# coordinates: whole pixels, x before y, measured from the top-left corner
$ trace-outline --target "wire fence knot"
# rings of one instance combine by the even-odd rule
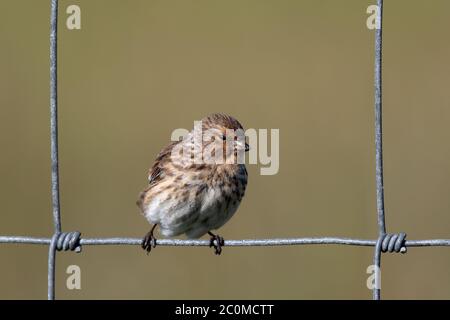
[[[407,248],[405,244],[406,240],[406,233],[400,232],[402,233],[388,234],[381,235],[379,241],[381,241],[381,251],[384,252],[388,252],[405,253],[407,252]]]
[[[74,251],[78,253],[81,252],[81,246],[80,241],[81,237],[81,233],[77,231],[73,231],[75,232],[66,232],[56,233],[53,237],[52,241],[55,241],[55,246],[56,250],[61,251],[67,251],[69,250]]]

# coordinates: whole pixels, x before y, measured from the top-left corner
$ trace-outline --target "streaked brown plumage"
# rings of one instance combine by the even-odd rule
[[[194,129],[181,141],[173,142],[161,150],[149,172],[149,184],[140,195],[137,203],[143,214],[150,223],[155,225],[143,240],[143,248],[149,252],[156,244],[153,232],[155,226],[159,225],[161,233],[168,238],[184,234],[189,238],[198,238],[207,233],[211,235],[211,246],[215,247],[215,253],[220,254],[224,239],[211,233],[211,231],[219,228],[231,218],[237,209],[244,195],[247,182],[247,172],[244,164],[237,163],[238,155],[247,150],[248,146],[242,140],[236,139],[231,147],[225,142],[230,130],[243,130],[242,125],[233,117],[222,114],[213,114],[202,119],[203,136],[206,132],[211,133],[212,139],[196,140]],[[197,156],[202,162],[193,163],[193,159]],[[207,153],[215,146],[220,146],[211,153]],[[225,163],[226,159],[233,159],[232,163]],[[223,152],[222,158],[220,152]]]

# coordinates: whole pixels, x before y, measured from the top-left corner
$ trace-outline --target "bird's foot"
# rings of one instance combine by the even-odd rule
[[[208,232],[209,235],[211,236],[210,241],[209,248],[214,247],[215,249],[215,253],[216,255],[220,255],[222,251],[222,246],[224,246],[224,238],[218,235],[213,234],[212,232]]]
[[[153,233],[156,226],[155,224],[152,228],[144,237],[141,244],[142,249],[143,249],[147,251],[147,255],[151,250],[151,249],[156,247],[156,239],[153,234]]]

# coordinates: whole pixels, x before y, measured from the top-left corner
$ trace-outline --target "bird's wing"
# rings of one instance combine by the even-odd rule
[[[140,194],[138,199],[136,203],[143,212],[143,207],[144,199],[148,191],[160,181],[165,177],[164,169],[166,163],[170,161],[171,152],[173,148],[178,142],[173,142],[161,150],[152,166],[149,170],[148,175],[148,180],[149,184]]]
[[[177,142],[173,142],[161,150],[156,159],[153,165],[149,170],[148,176],[149,186],[152,186],[159,181],[164,177],[164,169],[166,162],[170,162],[170,158],[172,151],[173,147],[179,142],[175,141]]]

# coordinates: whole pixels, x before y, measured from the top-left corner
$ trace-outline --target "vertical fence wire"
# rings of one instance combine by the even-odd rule
[[[50,123],[51,145],[51,182],[53,214],[54,230],[54,236],[52,237],[52,241],[49,247],[48,266],[48,299],[53,300],[55,296],[55,288],[54,284],[55,280],[55,270],[56,248],[57,235],[61,233],[60,210],[59,183],[58,139],[57,94],[57,34],[58,12],[58,0],[51,0],[50,27]]]
[[[375,35],[375,119],[375,140],[376,172],[376,198],[377,210],[378,232],[379,234],[377,244],[375,247],[374,256],[375,276],[376,284],[373,290],[373,299],[378,300],[381,298],[381,290],[379,286],[381,283],[381,243],[386,232],[385,217],[384,194],[383,169],[383,155],[382,132],[382,30],[383,8],[383,0],[378,0],[377,5],[378,9],[377,13]]]

